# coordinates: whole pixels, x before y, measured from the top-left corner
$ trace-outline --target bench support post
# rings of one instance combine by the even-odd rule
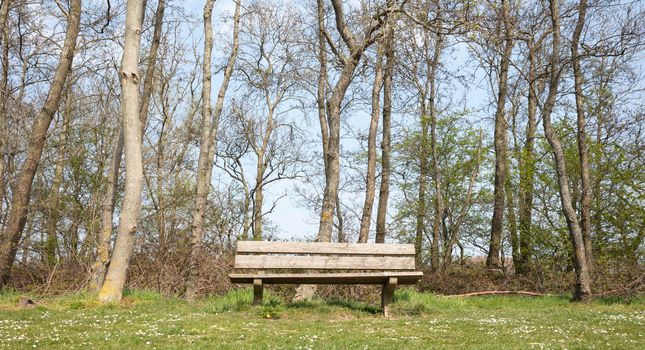
[[[253,284],[253,290],[254,294],[253,303],[254,306],[258,306],[262,304],[263,290],[263,284],[261,279],[254,279]]]
[[[381,303],[383,311],[385,317],[388,317],[389,311],[389,305],[391,302],[394,291],[398,283],[398,279],[395,277],[390,277],[386,283],[382,287],[382,298]]]

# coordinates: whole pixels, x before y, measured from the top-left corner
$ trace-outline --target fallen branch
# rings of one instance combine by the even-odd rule
[[[515,295],[536,296],[534,297],[543,296],[548,296],[551,294],[545,294],[533,292],[525,291],[483,291],[479,292],[475,292],[455,295],[450,295],[444,296],[448,298],[463,297],[480,296],[487,295]]]

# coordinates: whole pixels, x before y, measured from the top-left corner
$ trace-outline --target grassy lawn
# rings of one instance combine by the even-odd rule
[[[628,303],[597,300],[590,304],[573,304],[563,297],[495,297],[449,298],[407,290],[397,290],[390,320],[382,318],[376,306],[344,301],[316,301],[311,303],[285,304],[269,292],[262,307],[251,308],[251,290],[235,290],[224,297],[213,297],[192,305],[177,299],[162,297],[153,293],[137,291],[129,293],[120,305],[99,305],[91,294],[79,294],[42,300],[37,307],[29,309],[16,307],[20,295],[10,293],[0,294],[0,348],[91,349],[115,348],[148,349],[188,348],[221,349],[428,349],[437,348],[473,349],[645,349],[645,298],[639,298]]]

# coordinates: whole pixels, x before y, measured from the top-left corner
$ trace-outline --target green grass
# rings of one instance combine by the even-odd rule
[[[571,303],[564,297],[492,297],[448,298],[406,289],[396,291],[391,319],[384,319],[377,305],[366,305],[355,301],[333,300],[291,304],[282,302],[278,296],[266,291],[263,307],[251,307],[251,289],[235,290],[224,296],[208,298],[195,304],[189,304],[180,299],[163,297],[155,293],[143,291],[128,292],[121,304],[100,305],[91,294],[83,293],[40,300],[36,308],[24,309],[17,306],[20,295],[14,292],[0,293],[0,348],[91,349],[117,348],[156,349],[414,349],[448,348],[463,349],[645,349],[645,298],[638,298],[629,302],[605,299],[586,304]]]

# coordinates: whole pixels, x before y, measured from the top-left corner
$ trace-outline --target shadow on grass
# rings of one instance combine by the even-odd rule
[[[339,299],[331,299],[326,302],[326,304],[332,306],[336,306],[346,308],[354,311],[358,311],[373,314],[378,314],[382,311],[380,307],[378,307],[357,302]]]
[[[319,299],[311,301],[303,301],[284,304],[289,309],[310,310],[317,309],[320,311],[320,307],[338,307],[358,312],[362,312],[372,314],[377,314],[381,313],[381,308],[376,306],[364,304],[358,302],[335,298],[327,300],[321,300]]]

